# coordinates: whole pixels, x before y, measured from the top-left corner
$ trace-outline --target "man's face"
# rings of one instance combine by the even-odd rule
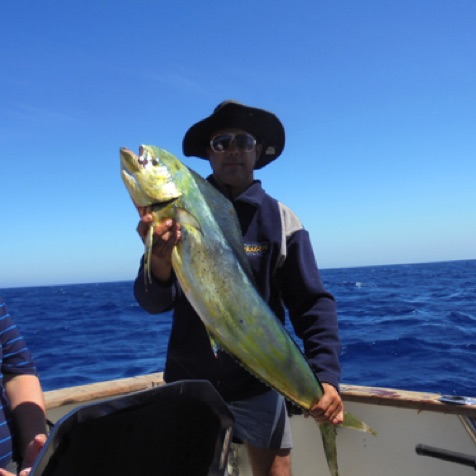
[[[247,188],[253,181],[254,167],[261,151],[261,146],[256,143],[256,139],[249,133],[241,129],[228,128],[217,131],[211,135],[211,139],[212,143],[209,147],[209,159],[214,175],[219,181],[225,185],[236,188]]]

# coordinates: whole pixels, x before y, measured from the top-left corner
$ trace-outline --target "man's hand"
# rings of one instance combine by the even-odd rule
[[[170,278],[172,270],[172,252],[174,247],[181,237],[180,225],[169,217],[155,225],[153,235],[153,241],[151,261],[151,271],[153,275],[158,281],[165,282]],[[137,231],[143,242],[145,242],[154,219],[153,215],[147,212],[143,209],[139,208],[139,212],[141,216],[141,220],[137,227]]]
[[[328,422],[334,425],[338,425],[344,422],[344,407],[340,396],[337,390],[333,385],[326,383],[322,383],[324,394],[317,404],[309,411],[305,412],[305,418],[310,416],[318,422]]]

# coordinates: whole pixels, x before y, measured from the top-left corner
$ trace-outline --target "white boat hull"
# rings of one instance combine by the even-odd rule
[[[343,397],[346,409],[367,423],[379,433],[375,436],[347,429],[338,429],[337,439],[338,449],[338,460],[340,476],[366,476],[370,475],[389,476],[475,476],[475,468],[426,456],[418,455],[415,450],[417,445],[422,444],[476,457],[476,437],[470,420],[476,418],[476,406],[439,403],[439,395],[368,387],[343,386]],[[45,393],[49,419],[56,421],[76,406],[153,387],[163,384],[161,373],[58,390]],[[294,415],[291,420],[294,442],[292,462],[294,476],[321,476],[329,474],[323,452],[319,429],[313,420]],[[235,454],[238,471],[234,476],[252,476],[244,449],[238,444]]]

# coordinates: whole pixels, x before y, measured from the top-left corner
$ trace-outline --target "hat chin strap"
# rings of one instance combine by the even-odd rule
[[[256,168],[256,166],[258,162],[261,157],[263,152],[263,148],[262,144],[256,144],[256,157],[254,167],[255,170]]]

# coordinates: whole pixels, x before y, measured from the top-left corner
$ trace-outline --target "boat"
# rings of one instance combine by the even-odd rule
[[[341,428],[337,429],[338,462],[340,476],[366,476],[371,475],[394,476],[457,476],[474,475],[476,468],[476,398],[444,397],[438,394],[407,391],[387,388],[342,385],[341,390],[346,409],[366,422],[377,432],[377,436]],[[48,420],[58,422],[79,407],[131,395],[165,385],[162,372],[54,390],[45,392]],[[293,415],[291,420],[294,442],[292,454],[292,468],[294,476],[329,475],[317,426],[312,420],[300,415]],[[231,444],[228,461],[221,474],[233,476],[253,476],[243,445]]]

